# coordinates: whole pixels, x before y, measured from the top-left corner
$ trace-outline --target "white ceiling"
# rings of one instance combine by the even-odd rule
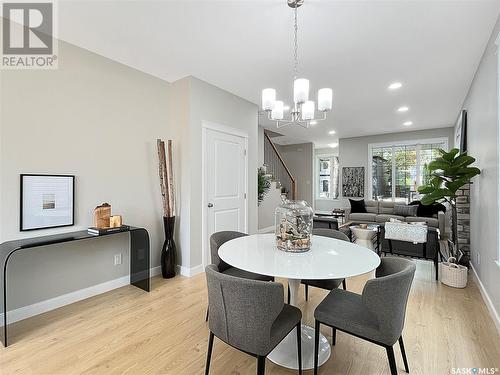
[[[305,5],[299,9],[299,75],[309,78],[313,96],[319,87],[332,87],[334,91],[334,108],[327,120],[308,130],[293,126],[280,130],[289,142],[313,141],[318,148],[345,137],[449,126],[454,122],[499,13],[499,1],[480,0],[458,1],[335,1],[305,0]],[[251,1],[206,1],[64,1],[59,3],[59,34],[62,39],[169,81],[192,75],[211,83],[259,105],[261,88],[275,87],[279,98],[290,104],[292,85],[292,12],[285,0]],[[390,92],[386,87],[395,80],[404,83],[400,90]],[[408,105],[411,109],[405,114],[395,112],[400,105]],[[401,126],[407,119],[415,124],[410,127]],[[334,136],[327,134],[332,128],[338,133]],[[273,128],[272,124],[262,120],[263,125]]]

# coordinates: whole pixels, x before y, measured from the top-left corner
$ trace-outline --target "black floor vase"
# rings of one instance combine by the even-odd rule
[[[161,257],[161,264],[162,274],[163,278],[171,278],[175,276],[176,252],[176,246],[174,240],[175,217],[163,217],[165,236],[165,241],[162,248]]]

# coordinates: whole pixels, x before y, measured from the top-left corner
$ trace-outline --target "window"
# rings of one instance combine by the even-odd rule
[[[439,148],[448,149],[448,139],[439,139],[424,141],[407,141],[394,144],[374,145],[369,145],[369,154],[371,166],[371,170],[369,170],[369,189],[371,190],[370,195],[372,199],[393,201],[400,202],[409,202],[420,197],[417,191],[417,187],[428,182],[430,175],[428,168],[428,164],[439,156]]]
[[[318,173],[317,196],[320,199],[337,199],[339,194],[338,190],[339,180],[339,168],[338,157],[334,156],[326,156],[318,156],[316,160]]]

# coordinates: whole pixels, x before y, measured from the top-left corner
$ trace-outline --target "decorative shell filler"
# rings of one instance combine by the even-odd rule
[[[313,215],[313,211],[310,205],[304,201],[293,201],[284,199],[281,205],[276,208],[275,213],[275,226],[276,244],[279,249],[288,252],[305,252],[310,250],[312,239]]]

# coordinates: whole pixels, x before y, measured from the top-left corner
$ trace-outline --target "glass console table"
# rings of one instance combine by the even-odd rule
[[[142,228],[130,227],[129,229],[100,235],[94,235],[90,234],[85,230],[46,236],[30,238],[8,241],[0,244],[0,279],[2,294],[1,305],[2,309],[0,312],[3,316],[3,330],[2,341],[4,346],[8,347],[8,308],[7,299],[8,283],[7,281],[9,260],[14,253],[20,251],[33,251],[41,247],[56,244],[86,240],[95,240],[105,236],[111,236],[128,232],[130,236],[130,284],[147,292],[150,292],[150,248],[149,235],[146,229]]]

